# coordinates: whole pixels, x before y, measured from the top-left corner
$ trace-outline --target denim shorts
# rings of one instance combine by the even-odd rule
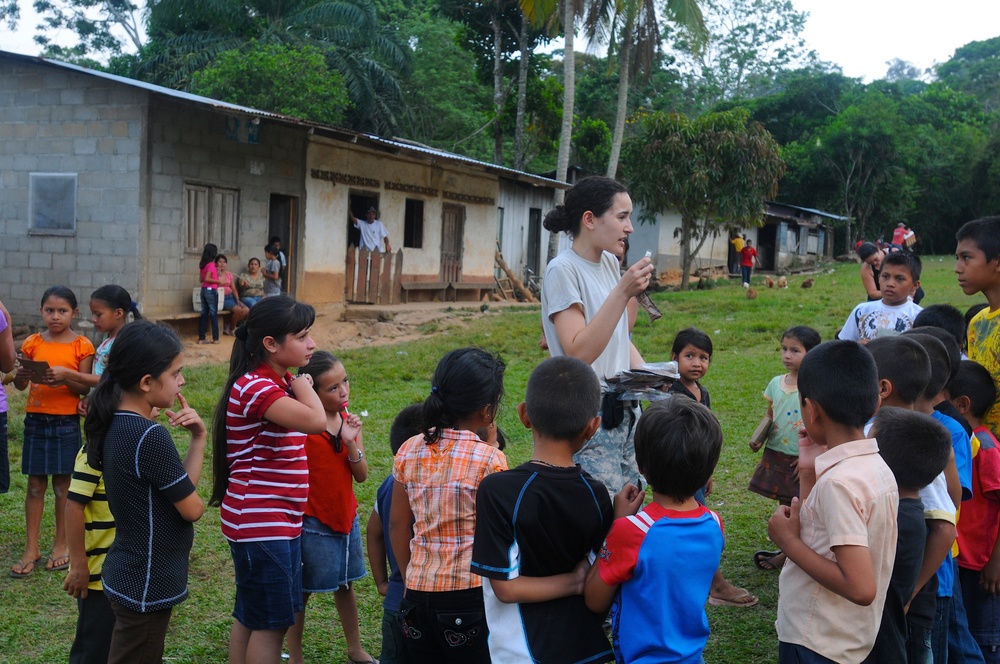
[[[235,297],[231,294],[227,294],[224,296],[224,300],[223,309],[225,310],[232,311],[236,306],[236,301]]]
[[[292,540],[272,540],[256,542],[229,542],[234,562],[236,585],[236,597],[233,617],[250,630],[284,630],[295,624],[295,613],[303,610],[300,537]]]
[[[302,546],[302,584],[304,592],[313,593],[333,592],[342,588],[346,588],[348,584],[365,576],[364,556],[361,541],[359,520],[356,515],[349,534],[337,533],[315,518],[307,515],[303,519]]]
[[[72,475],[76,457],[82,445],[80,419],[78,415],[51,415],[39,413],[27,413],[25,417],[22,456],[22,473],[26,475],[44,476],[51,475]]]
[[[998,646],[1000,646],[1000,597],[987,593],[979,583],[980,572],[963,568],[958,568],[958,576],[960,580],[964,604],[967,616],[969,630],[982,651],[987,662],[996,661]]]

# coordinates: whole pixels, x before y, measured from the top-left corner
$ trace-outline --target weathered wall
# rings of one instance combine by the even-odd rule
[[[151,312],[172,313],[191,310],[191,289],[198,284],[198,264],[202,249],[186,250],[184,185],[190,184],[239,190],[239,233],[237,254],[227,254],[231,272],[240,273],[250,257],[264,258],[263,249],[268,239],[269,198],[274,193],[302,198],[305,140],[305,130],[287,127],[261,120],[259,144],[245,144],[226,137],[226,114],[155,96],[150,113],[149,175],[151,210],[148,256],[149,287],[145,295],[147,306]],[[299,238],[285,239],[285,250],[294,264],[299,250]]]
[[[87,320],[89,295],[98,286],[117,282],[134,294],[142,289],[138,268],[143,244],[140,170],[143,158],[143,125],[148,93],[92,77],[11,59],[0,59],[0,269],[4,270],[2,297],[15,322],[40,326],[39,299],[49,285],[65,284],[75,291]],[[77,173],[77,227],[74,235],[43,234],[29,229],[29,173]]]
[[[315,303],[340,302],[343,297],[349,198],[352,193],[379,197],[379,217],[386,226],[393,250],[403,249],[403,280],[436,280],[440,270],[442,209],[445,204],[464,206],[466,215],[463,248],[463,281],[492,281],[497,223],[498,182],[496,177],[463,171],[453,166],[441,167],[397,154],[387,154],[359,146],[313,136],[307,152],[305,218],[301,251],[303,276],[300,286],[301,297]],[[424,232],[422,248],[403,248],[405,202],[407,198],[423,200],[424,204]],[[475,199],[457,200],[444,197],[446,191]]]
[[[637,204],[632,219],[635,231],[630,239],[629,264],[633,263],[644,255],[645,251],[650,251],[658,271],[681,269],[679,230],[681,226],[681,217],[674,211],[657,215],[656,224],[643,223],[639,221],[641,211]],[[720,234],[717,238],[708,238],[694,259],[692,269],[704,268],[725,265],[729,246],[726,234]],[[756,229],[747,229],[747,237],[757,243]]]

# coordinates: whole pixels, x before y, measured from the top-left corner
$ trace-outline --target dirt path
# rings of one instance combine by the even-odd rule
[[[449,327],[464,326],[484,316],[478,302],[461,303],[422,303],[378,308],[374,307],[333,305],[319,310],[311,333],[319,348],[333,351],[408,342],[437,333],[428,327],[435,323],[440,331],[444,326],[440,324],[446,320]],[[222,336],[219,344],[198,345],[196,334],[185,333],[181,335],[184,343],[186,363],[192,365],[228,363],[232,347],[232,336]],[[529,306],[503,303],[490,303],[490,310],[506,307]]]

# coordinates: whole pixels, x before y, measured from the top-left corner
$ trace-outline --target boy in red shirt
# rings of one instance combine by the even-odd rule
[[[744,288],[749,288],[749,284],[754,264],[760,267],[759,261],[757,258],[758,254],[751,240],[747,240],[746,244],[740,252],[741,258],[741,271]]]

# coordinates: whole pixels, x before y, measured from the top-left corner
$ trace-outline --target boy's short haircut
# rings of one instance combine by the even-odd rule
[[[1000,216],[988,216],[968,222],[961,226],[956,235],[956,239],[959,243],[964,240],[971,240],[984,255],[987,262],[991,261],[1000,256]]]
[[[965,342],[962,346],[967,346],[967,337],[968,327],[973,318],[982,310],[988,308],[989,304],[986,302],[980,302],[969,307],[964,315],[965,331]]]
[[[703,331],[694,327],[689,327],[677,333],[673,341],[671,352],[678,355],[687,345],[691,345],[700,350],[704,351],[711,357],[713,350],[713,344],[709,335]]]
[[[405,407],[398,413],[391,426],[389,434],[389,440],[393,455],[397,453],[402,444],[414,436],[420,434],[424,431],[423,422],[423,402],[418,402]]]
[[[892,384],[893,390],[901,401],[913,405],[922,394],[931,378],[931,369],[929,356],[921,344],[914,340],[903,336],[878,337],[870,342],[864,347],[875,360],[879,380],[887,380]]]
[[[264,249],[265,254],[270,254],[273,256],[278,256],[278,251],[275,245],[271,244],[267,244]]]
[[[913,491],[922,489],[931,483],[944,469],[948,462],[952,448],[951,435],[945,427],[929,415],[897,407],[883,407],[876,413],[871,434],[877,441],[880,454],[892,472],[900,488]]]
[[[956,375],[950,382],[948,386],[951,398],[966,397],[970,400],[970,413],[977,419],[981,419],[989,409],[997,401],[998,390],[989,371],[984,367],[976,362],[968,360],[962,360]]]
[[[914,318],[912,328],[936,327],[947,331],[956,341],[960,349],[965,346],[966,326],[962,312],[950,304],[935,304],[926,307]]]
[[[274,235],[276,236],[271,236],[268,241],[269,244],[277,246],[281,241],[281,240],[280,236]]]
[[[708,408],[696,401],[681,395],[652,403],[640,416],[635,433],[635,450],[637,467],[654,490],[679,501],[686,500],[707,484],[713,473],[720,456],[723,438],[721,427],[715,416]]]
[[[904,332],[903,336],[917,341],[926,351],[930,360],[931,376],[922,396],[927,399],[935,398],[946,386],[951,376],[951,365],[948,351],[944,343],[937,337],[924,333],[927,328],[923,328],[924,331],[915,331],[911,330]]]
[[[847,340],[830,340],[807,352],[800,366],[798,381],[800,399],[803,403],[807,398],[819,405],[834,422],[858,428],[863,427],[875,412],[879,404],[878,372],[872,355],[856,342]]]
[[[949,374],[949,381],[954,377],[958,370],[959,364],[961,361],[961,347],[958,341],[946,330],[940,327],[932,326],[926,326],[918,329],[911,328],[910,333],[926,334],[934,337],[941,341],[947,351],[950,369]]]
[[[887,254],[882,263],[882,269],[888,265],[895,265],[904,267],[908,269],[914,282],[920,281],[922,267],[922,263],[920,259],[917,255],[907,251],[895,251]]]
[[[574,357],[560,356],[546,359],[533,370],[528,380],[525,399],[527,414],[533,429],[540,435],[557,440],[575,440],[585,429],[590,421],[599,414],[601,407],[601,390],[599,380],[591,366]]]

